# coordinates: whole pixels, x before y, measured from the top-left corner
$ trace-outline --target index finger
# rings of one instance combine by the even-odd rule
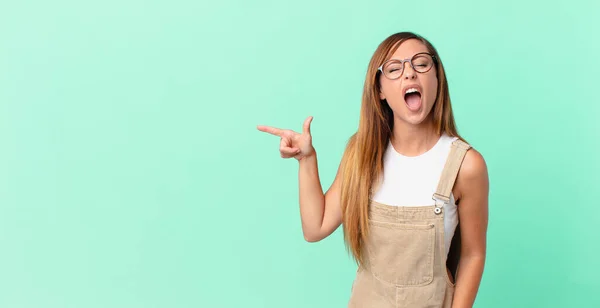
[[[272,134],[273,135],[279,136],[281,137],[283,130],[281,129],[269,126],[262,125],[258,125],[257,128],[260,131]]]

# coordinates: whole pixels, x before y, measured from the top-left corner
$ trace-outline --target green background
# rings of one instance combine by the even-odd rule
[[[600,6],[592,0],[547,2],[523,1],[314,1],[71,1],[3,1],[0,5],[0,284],[0,308],[103,307],[345,307],[356,267],[344,248],[341,229],[320,243],[306,243],[302,237],[298,206],[297,161],[280,159],[277,138],[255,130],[258,123],[299,130],[305,117],[314,116],[312,130],[319,160],[322,185],[329,188],[346,142],[357,126],[361,93],[367,64],[377,45],[391,33],[408,30],[424,35],[438,48],[447,71],[459,132],[486,157],[491,182],[488,260],[476,307],[599,307],[600,245],[598,209],[599,177],[598,80],[600,44],[596,36]]]

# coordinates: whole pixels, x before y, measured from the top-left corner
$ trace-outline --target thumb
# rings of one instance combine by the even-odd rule
[[[312,121],[313,117],[311,116],[310,116],[304,121],[303,128],[303,133],[311,135],[310,134],[310,125]]]

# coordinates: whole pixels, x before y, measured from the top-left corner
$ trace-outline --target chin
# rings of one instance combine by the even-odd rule
[[[408,123],[414,125],[419,125],[425,122],[425,118],[420,117],[418,118],[414,117],[410,117],[405,121]]]
[[[416,112],[408,111],[404,116],[400,117],[400,120],[406,123],[413,125],[418,125],[422,124],[427,121],[430,117],[428,117],[429,113],[428,112],[427,114],[425,110],[420,110]]]

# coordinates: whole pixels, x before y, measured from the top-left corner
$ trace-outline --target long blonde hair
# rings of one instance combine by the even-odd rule
[[[393,112],[385,100],[381,100],[379,96],[380,88],[378,67],[392,55],[401,43],[409,39],[416,39],[422,42],[431,54],[435,55],[438,84],[437,97],[432,109],[434,126],[437,134],[444,133],[461,138],[457,132],[452,111],[447,82],[444,69],[438,53],[431,43],[419,35],[409,32],[400,32],[387,37],[378,47],[371,58],[367,71],[362,98],[358,131],[348,140],[341,164],[342,177],[341,200],[343,219],[344,242],[358,264],[364,264],[362,249],[368,233],[368,210],[373,186],[383,173],[383,158],[385,150],[393,131]]]

